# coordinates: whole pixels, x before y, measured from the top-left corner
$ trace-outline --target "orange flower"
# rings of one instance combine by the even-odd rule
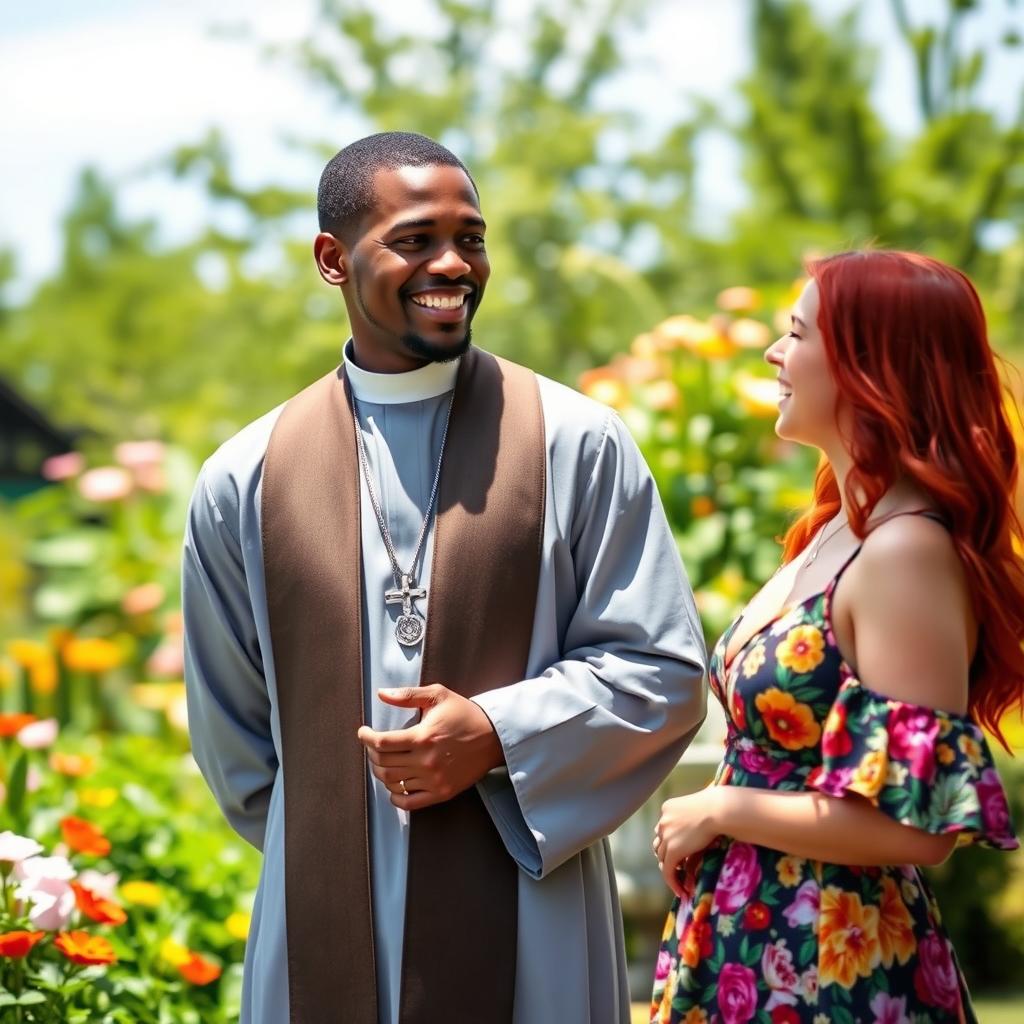
[[[15,735],[25,726],[37,720],[36,715],[25,713],[0,713],[0,738],[8,738]]]
[[[50,754],[49,764],[54,771],[70,777],[82,777],[91,773],[95,768],[95,760],[91,756],[65,753],[57,751]]]
[[[116,903],[100,896],[78,883],[72,880],[71,887],[74,892],[78,910],[91,920],[101,924],[119,925],[124,923],[127,919],[125,911]]]
[[[800,625],[789,630],[784,640],[780,642],[776,650],[777,659],[784,666],[798,673],[810,672],[823,661],[824,638],[817,627],[809,625]]]
[[[881,949],[878,937],[878,907],[863,906],[858,895],[830,885],[821,892],[819,936],[822,942],[819,960],[819,982],[821,986],[837,983],[846,988],[851,988],[858,977],[868,977],[881,960]]]
[[[678,952],[681,962],[692,968],[697,967],[703,957],[710,956],[713,950],[713,938],[709,921],[711,910],[713,894],[705,892],[693,910],[691,919],[686,925],[680,940]]]
[[[204,958],[196,952],[190,952],[188,960],[178,966],[178,970],[184,978],[192,984],[202,986],[215,981],[221,974],[221,967],[211,961]]]
[[[786,749],[792,751],[814,746],[821,736],[821,727],[815,720],[810,707],[805,704],[797,702],[793,696],[777,688],[773,687],[756,696],[755,703],[764,719],[770,737]]]
[[[92,935],[84,930],[58,933],[54,945],[71,962],[83,965],[102,965],[115,963],[117,959],[111,944],[106,938]]]
[[[26,956],[37,942],[45,935],[44,931],[31,932],[27,931],[11,931],[0,935],[0,956],[11,958],[22,958]]]
[[[886,968],[891,967],[894,959],[901,964],[906,964],[915,951],[917,945],[911,917],[904,901],[901,890],[893,878],[887,876],[882,879],[882,894],[879,907],[878,935],[882,962]]]
[[[111,846],[109,840],[105,838],[101,830],[93,824],[75,816],[68,816],[60,820],[60,824],[63,838],[69,847],[76,852],[93,856],[104,856],[110,852]]]

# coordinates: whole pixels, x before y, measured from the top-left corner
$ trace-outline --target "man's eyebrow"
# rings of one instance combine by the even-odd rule
[[[402,221],[391,226],[388,230],[388,234],[403,231],[434,227],[438,224],[435,218],[422,218]],[[482,217],[470,216],[462,219],[463,226],[486,228],[486,224]]]

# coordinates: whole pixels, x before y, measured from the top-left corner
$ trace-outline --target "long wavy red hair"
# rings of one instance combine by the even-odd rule
[[[899,477],[908,476],[931,497],[948,526],[965,568],[980,631],[970,676],[969,709],[977,720],[1003,741],[998,720],[1015,706],[1024,708],[1024,534],[1014,506],[1018,469],[1018,453],[994,353],[989,346],[983,309],[975,289],[963,273],[936,260],[913,253],[869,250],[844,253],[810,263],[807,268],[820,290],[818,324],[841,401],[851,408],[852,433],[846,439],[854,465],[844,484],[851,527],[862,538],[874,506]],[[793,524],[784,537],[784,560],[791,560],[840,508],[839,486],[830,464],[824,459],[816,475],[813,503]]]

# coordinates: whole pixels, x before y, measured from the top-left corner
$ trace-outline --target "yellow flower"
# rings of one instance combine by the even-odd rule
[[[773,687],[757,695],[755,699],[756,707],[761,713],[770,737],[787,750],[793,751],[809,747],[815,746],[821,737],[821,727],[814,719],[813,712],[808,705],[797,702],[793,696],[777,688]]]
[[[68,668],[73,671],[98,674],[109,671],[119,666],[123,660],[120,648],[110,640],[102,638],[76,638],[69,641],[63,649],[63,659]]]
[[[787,855],[780,858],[777,863],[777,872],[780,883],[785,886],[791,888],[799,883],[803,875],[803,870],[804,859],[793,856]]]
[[[691,1008],[683,1019],[682,1024],[707,1024],[707,1014],[702,1008]]]
[[[172,966],[179,967],[189,962],[191,954],[188,948],[170,938],[166,938],[162,943],[160,949],[160,957]]]
[[[14,672],[10,665],[7,661],[0,661],[0,689],[6,689],[12,685],[14,681]]]
[[[134,684],[131,688],[132,698],[137,705],[148,710],[166,712],[185,693],[185,683],[178,681],[168,682],[146,682]]]
[[[135,905],[150,908],[156,908],[162,903],[163,893],[160,886],[151,882],[139,880],[124,882],[120,888],[121,895],[125,902]],[[160,953],[166,959],[173,962],[165,953],[163,946]],[[164,945],[171,949],[167,945],[172,940],[168,939]]]
[[[913,882],[908,879],[901,880],[901,888],[903,899],[905,904],[909,904],[915,902],[920,894],[918,887]]]
[[[882,879],[882,894],[879,907],[878,934],[882,962],[887,969],[892,966],[894,958],[900,964],[906,964],[915,951],[917,944],[913,929],[913,922],[902,897],[901,890],[893,878],[887,876]]]
[[[249,932],[251,921],[251,917],[250,913],[236,912],[230,915],[225,921],[225,927],[231,937],[243,942],[247,937]]]
[[[888,759],[887,755],[884,751],[874,750],[865,753],[858,764],[849,783],[849,789],[869,798],[875,797],[881,789],[886,779]]]
[[[970,736],[966,734],[962,734],[958,739],[958,746],[961,751],[973,766],[981,766],[983,759],[982,752],[980,744]]]
[[[811,625],[799,625],[790,630],[783,641],[777,647],[776,654],[778,661],[785,667],[797,673],[811,672],[823,659],[824,639],[819,629]]]
[[[700,321],[689,315],[679,315],[668,318],[656,326],[653,332],[659,345],[669,348],[681,348],[707,359],[723,359],[732,355],[736,350],[735,344],[713,324]]]
[[[881,959],[881,950],[878,938],[878,907],[863,906],[857,894],[829,886],[821,892],[819,935],[821,944],[819,958],[819,982],[821,986],[837,983],[846,988],[851,988],[858,977],[868,977]]]
[[[937,712],[936,717],[938,728],[938,734],[939,738],[945,738],[951,731],[953,727],[951,719],[941,712]]]
[[[20,667],[30,670],[35,664],[51,655],[49,648],[40,642],[28,639],[18,639],[10,641],[7,645],[7,653]]]
[[[670,380],[656,380],[647,385],[643,393],[644,399],[648,407],[657,411],[667,411],[675,408],[679,405],[680,393],[675,383]]]
[[[772,340],[772,333],[769,327],[760,321],[747,318],[736,319],[730,326],[728,333],[731,340],[741,348],[760,350],[765,349]]]
[[[779,411],[778,405],[779,387],[776,379],[751,374],[745,371],[737,371],[732,379],[733,387],[745,412],[753,416],[763,418],[775,418]]]
[[[741,670],[744,677],[748,679],[755,675],[764,663],[766,654],[766,646],[762,643],[758,643],[746,656],[742,663]]]
[[[623,381],[612,371],[607,366],[583,373],[579,380],[580,390],[586,395],[604,404],[616,409],[621,410],[628,405],[628,395]]]
[[[80,791],[78,795],[79,802],[84,806],[99,808],[108,808],[114,804],[118,798],[119,792],[115,787],[105,787],[96,789],[87,788]]]
[[[956,758],[956,754],[952,747],[945,743],[939,743],[936,747],[936,757],[940,764],[945,765],[952,764]]]
[[[47,651],[47,655],[33,664],[29,670],[29,679],[31,688],[34,693],[45,696],[53,693],[56,689],[58,677],[57,664],[53,654]]]
[[[663,928],[662,938],[661,941],[664,942],[668,940],[674,935],[677,922],[676,916],[671,913],[669,913],[666,918]]]

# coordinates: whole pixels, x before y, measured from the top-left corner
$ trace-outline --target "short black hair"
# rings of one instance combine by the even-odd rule
[[[408,166],[458,166],[467,176],[478,196],[476,185],[467,168],[450,150],[426,136],[407,132],[382,132],[357,140],[339,151],[326,165],[319,181],[317,207],[320,230],[350,239],[361,217],[372,207],[374,201],[373,180],[380,169],[394,170]]]

